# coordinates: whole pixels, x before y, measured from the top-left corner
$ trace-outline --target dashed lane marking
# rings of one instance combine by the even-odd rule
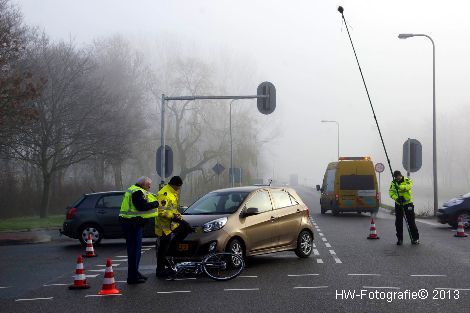
[[[42,285],[45,287],[58,286],[66,286],[70,284],[58,283],[54,283],[56,284],[46,284]]]
[[[380,286],[382,287],[376,286],[363,286],[364,289],[393,289],[397,290],[401,288],[399,287],[390,287],[386,286],[384,287]]]
[[[335,251],[333,250],[329,250],[330,254],[335,255],[336,255]]]
[[[87,271],[94,272],[105,272],[106,269],[100,269],[96,270],[89,270]]]
[[[309,287],[305,286],[307,287],[301,286],[297,287],[293,287],[293,289],[321,289],[328,288],[328,286],[307,286]]]
[[[342,262],[337,256],[335,251],[333,250],[329,250],[330,253],[333,257],[336,263],[341,264]]]
[[[259,291],[259,288],[249,288],[245,289],[241,288],[238,288],[234,289],[224,289],[224,291]]]
[[[150,248],[155,248],[155,245],[150,245],[152,246],[142,246],[142,248],[147,248],[152,249]]]
[[[286,276],[291,277],[300,277],[315,276],[319,276],[319,274],[314,273],[312,274],[289,274]]]
[[[326,237],[322,237],[322,241],[326,242],[327,241]]]
[[[110,294],[106,295],[85,295],[85,298],[90,297],[103,297],[118,296],[122,296],[122,294]]]
[[[312,247],[315,248],[316,248],[316,246],[313,242],[312,244]]]
[[[11,288],[11,286],[0,286],[0,289],[4,289]]]
[[[176,278],[174,279],[168,278],[165,280],[170,281],[179,281],[192,280],[196,280],[196,278]]]
[[[316,256],[320,255],[317,249],[312,249],[312,250],[315,256],[316,254]]]
[[[114,256],[117,258],[123,258],[127,259],[129,257],[126,255],[124,256]]]
[[[319,232],[321,232],[323,231],[319,228],[315,229]]]
[[[116,267],[120,265],[119,263],[115,263],[111,265],[113,265],[113,267]],[[94,266],[101,267],[106,267],[106,265],[96,265]]]
[[[258,278],[258,276],[254,275],[241,275],[237,277],[241,278]]]
[[[369,274],[363,273],[365,274],[359,273],[352,273],[350,274],[346,274],[349,276],[381,276],[381,274]]]
[[[50,297],[46,298],[38,298],[22,299],[16,299],[15,302],[28,301],[44,300],[52,300],[53,298],[54,297]]]
[[[157,294],[166,294],[181,293],[191,293],[191,291],[185,290],[183,291],[165,291],[157,292]]]
[[[125,259],[116,260],[118,259],[114,260],[110,260],[113,262],[129,262],[127,261],[129,260]]]
[[[319,233],[319,236],[323,237],[325,235],[323,233]]]
[[[95,278],[101,274],[93,274],[91,275],[89,274],[84,275],[87,277],[85,278]]]
[[[317,263],[322,264],[324,263],[322,259],[321,258],[317,258],[316,261]]]
[[[331,248],[331,243],[330,245],[327,241],[325,244],[326,247]]]
[[[447,275],[443,275],[427,274],[414,274],[409,276],[414,277],[447,277]]]

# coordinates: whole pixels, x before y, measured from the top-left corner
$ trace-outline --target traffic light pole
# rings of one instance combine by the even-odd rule
[[[165,148],[165,103],[168,101],[183,101],[206,100],[228,100],[253,99],[269,99],[269,95],[259,95],[237,96],[189,96],[169,97],[162,93],[161,104],[161,145]],[[165,149],[163,148],[161,158],[162,161],[160,170],[161,176],[160,188],[162,188],[165,183],[165,179],[166,175],[165,171],[166,167],[165,153]],[[231,109],[231,102],[230,104],[230,111]],[[231,153],[231,160],[232,158],[232,151]],[[231,132],[231,126],[230,129]]]

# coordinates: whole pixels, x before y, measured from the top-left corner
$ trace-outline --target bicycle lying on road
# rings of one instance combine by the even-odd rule
[[[206,256],[199,262],[183,262],[175,263],[173,258],[167,258],[168,264],[170,265],[172,273],[169,277],[170,280],[174,280],[185,275],[196,275],[198,276],[204,273],[210,278],[219,281],[226,281],[237,277],[243,270],[245,266],[244,260],[241,256],[230,253],[216,253],[214,254],[210,254]]]

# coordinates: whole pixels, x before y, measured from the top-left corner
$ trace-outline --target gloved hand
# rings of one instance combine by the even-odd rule
[[[405,202],[405,201],[404,197],[400,196],[399,198],[398,196],[397,202],[400,204],[404,204]]]

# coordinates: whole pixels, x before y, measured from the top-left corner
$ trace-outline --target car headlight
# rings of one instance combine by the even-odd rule
[[[206,223],[203,226],[203,231],[207,233],[208,232],[210,232],[215,231],[220,229],[225,225],[227,221],[227,217],[223,217]]]

